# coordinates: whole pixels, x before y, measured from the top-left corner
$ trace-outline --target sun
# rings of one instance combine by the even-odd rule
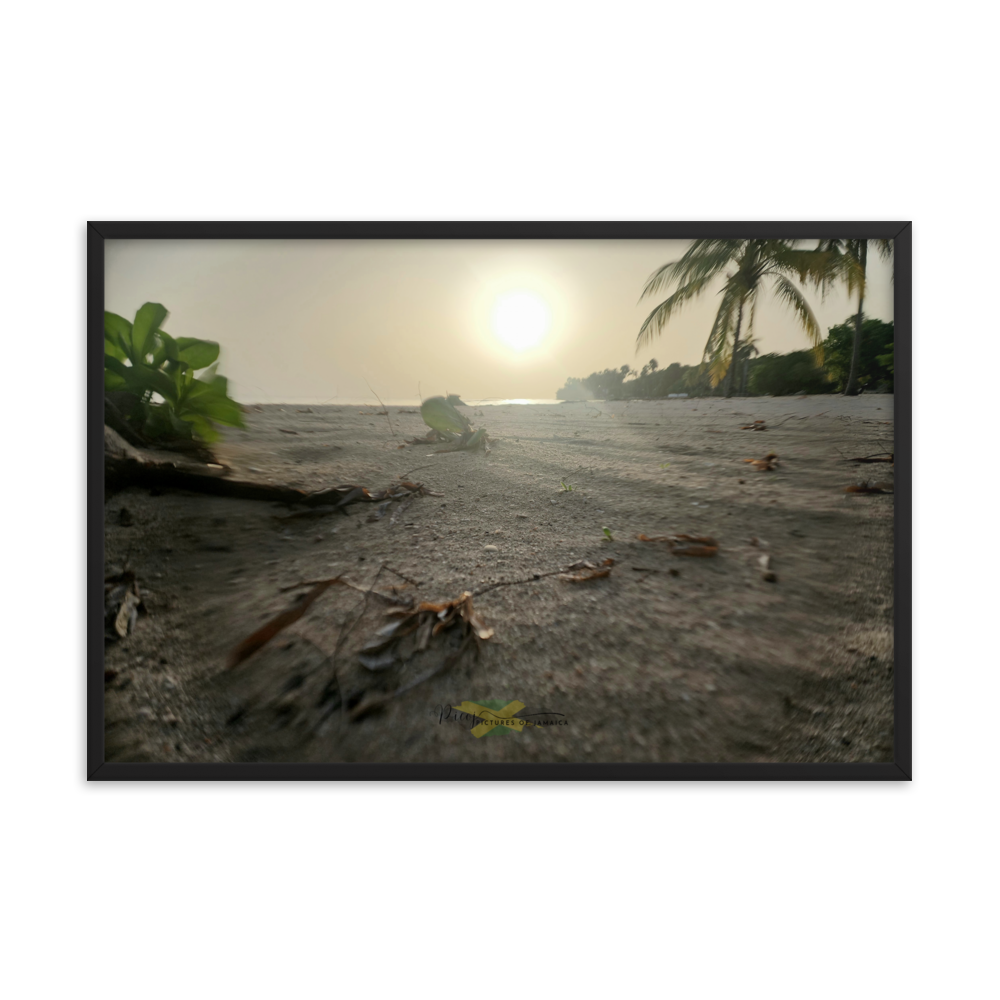
[[[494,304],[491,319],[493,332],[498,339],[517,352],[522,352],[539,345],[551,328],[551,312],[545,300],[536,293],[525,290],[515,290],[499,295]]]

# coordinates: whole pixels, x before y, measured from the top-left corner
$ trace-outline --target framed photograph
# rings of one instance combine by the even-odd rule
[[[907,780],[911,777],[910,541],[911,419],[911,227],[909,223],[93,223],[88,226],[88,775],[90,779]]]

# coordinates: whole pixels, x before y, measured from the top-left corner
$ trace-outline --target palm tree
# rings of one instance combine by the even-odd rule
[[[736,381],[736,365],[731,363],[739,351],[744,312],[749,309],[747,333],[752,331],[756,306],[761,290],[770,284],[775,296],[792,308],[815,348],[819,351],[821,339],[819,326],[809,304],[791,279],[796,276],[801,282],[810,276],[817,284],[824,280],[818,269],[829,264],[829,255],[795,249],[795,240],[732,240],[696,239],[681,258],[660,268],[648,279],[640,301],[675,283],[680,287],[653,310],[642,325],[637,338],[637,350],[651,341],[664,327],[675,311],[696,297],[734,265],[736,270],[725,274],[726,280],[721,292],[722,300],[703,354],[703,364],[709,364],[712,386],[726,377],[726,397],[732,396]]]
[[[833,239],[820,241],[814,253],[818,255],[817,265],[809,270],[814,283],[825,291],[832,284],[841,280],[846,282],[849,295],[857,292],[858,300],[851,364],[844,395],[852,396],[858,393],[857,378],[863,331],[863,318],[862,311],[866,287],[866,277],[869,242],[874,242],[878,253],[885,260],[890,258],[893,251],[892,240],[880,239],[872,241],[865,239]]]
[[[741,352],[743,359],[743,370],[741,388],[741,395],[746,396],[748,388],[749,365],[752,357],[758,355],[759,351],[752,337],[744,338],[744,346]]]

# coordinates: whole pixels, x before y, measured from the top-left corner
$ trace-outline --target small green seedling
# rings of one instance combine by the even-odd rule
[[[614,540],[613,536],[609,528],[605,526],[601,528],[607,540],[613,542]]]
[[[566,484],[564,480],[561,480],[561,487],[562,491],[573,491],[573,486]]]
[[[671,463],[667,462],[660,465],[660,468],[663,469],[669,468],[669,467]]]

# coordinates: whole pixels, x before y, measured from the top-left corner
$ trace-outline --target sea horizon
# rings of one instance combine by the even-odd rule
[[[243,405],[256,406],[353,406],[377,407],[381,406],[398,407],[420,407],[422,402],[419,398],[397,399],[392,398],[382,401],[377,401],[370,398],[344,398],[320,399],[316,397],[307,397],[282,400],[271,399],[263,400],[256,399],[241,401]],[[555,398],[498,398],[483,399],[462,399],[463,405],[472,406],[515,405],[543,405],[559,404],[565,401]]]

